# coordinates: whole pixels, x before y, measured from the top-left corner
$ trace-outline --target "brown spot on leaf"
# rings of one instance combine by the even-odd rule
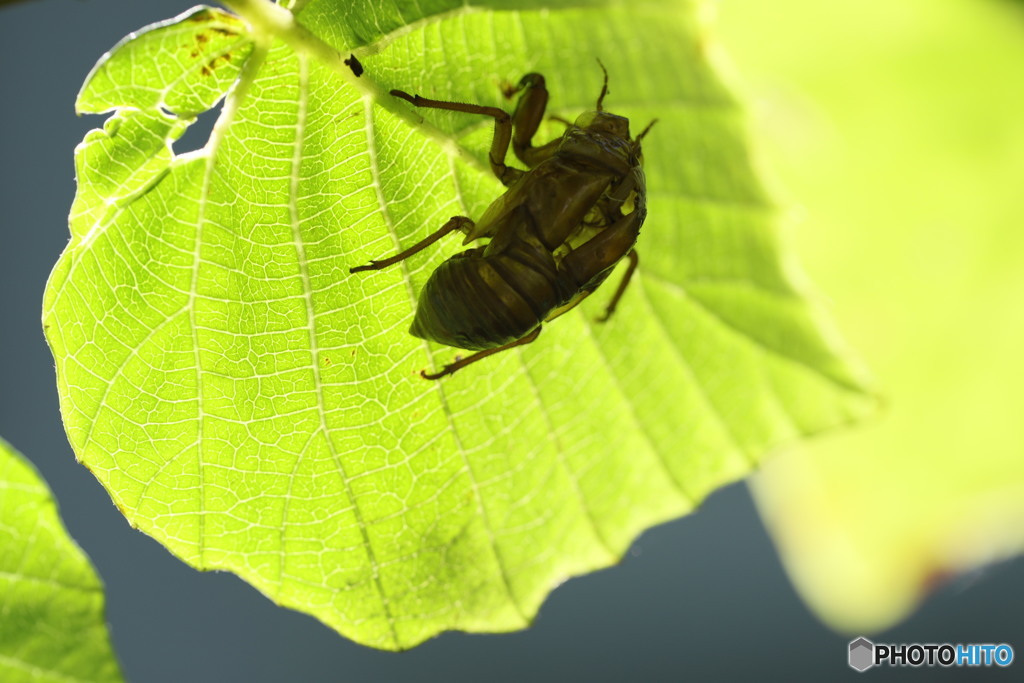
[[[212,75],[214,70],[216,70],[223,63],[230,63],[232,56],[231,51],[218,56],[203,65],[200,70],[202,75],[207,77]]]

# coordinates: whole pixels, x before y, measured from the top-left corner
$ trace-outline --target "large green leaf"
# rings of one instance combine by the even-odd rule
[[[120,669],[112,651],[104,618],[103,587],[85,555],[69,536],[61,521],[50,491],[31,465],[4,440],[0,439],[0,680],[7,682],[121,681]]]
[[[232,2],[247,24],[214,10],[199,10],[131,37],[106,56],[85,84],[77,105],[82,112],[115,111],[104,131],[92,131],[77,152],[79,191],[71,221],[72,238],[47,287],[45,313],[69,440],[130,520],[195,567],[234,570],[277,602],[311,613],[353,639],[380,648],[407,648],[445,629],[500,631],[526,627],[549,590],[567,577],[615,562],[642,529],[690,510],[714,488],[746,474],[768,449],[855,418],[871,407],[857,372],[844,360],[782,265],[775,214],[750,167],[740,111],[708,64],[708,39],[692,4],[494,2],[492,8],[459,2],[355,3],[321,0],[301,4],[298,16],[267,2]],[[548,75],[552,113],[569,118],[593,106],[602,81],[596,58],[607,64],[612,89],[605,105],[641,124],[661,119],[646,140],[650,213],[640,242],[641,270],[612,322],[593,322],[609,293],[601,292],[550,326],[537,343],[474,365],[441,382],[426,383],[417,372],[449,361],[458,351],[426,344],[407,334],[416,294],[435,265],[460,248],[456,238],[385,272],[349,274],[349,268],[409,245],[457,214],[478,216],[502,190],[485,165],[492,125],[474,116],[416,110],[385,93],[396,87],[444,99],[506,106],[498,86],[534,69]],[[209,142],[198,152],[175,156],[167,149],[196,115],[225,92],[225,105]],[[342,62],[351,52],[367,69],[360,78]],[[544,124],[540,138],[556,136],[560,125]]]
[[[880,376],[888,399],[884,418],[851,433],[813,443],[773,461],[756,480],[757,500],[798,588],[819,614],[834,626],[857,634],[886,628],[904,617],[947,577],[1024,551],[1024,316],[1019,315],[1024,294],[1024,195],[1020,191],[1024,168],[1024,31],[1018,6],[973,0],[846,0],[826,4],[813,0],[783,0],[768,7],[756,0],[736,0],[723,20],[737,58],[765,96],[764,134],[777,142],[770,158],[805,206],[808,218],[799,243],[833,296],[836,310]],[[759,41],[765,25],[782,15],[803,21],[775,22],[773,42]]]

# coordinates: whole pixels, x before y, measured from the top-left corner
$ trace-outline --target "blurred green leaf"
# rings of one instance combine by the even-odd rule
[[[103,587],[85,555],[69,536],[60,519],[50,491],[32,466],[7,443],[0,438],[0,616],[0,677],[5,683],[87,681],[121,681],[119,667],[112,651],[105,622]]]
[[[249,35],[220,11],[200,10],[136,35],[105,57],[79,96],[80,111],[115,111],[104,131],[92,131],[77,152],[79,184],[69,243],[47,287],[45,314],[70,441],[129,519],[194,567],[235,571],[278,603],[308,612],[361,643],[388,649],[410,647],[442,630],[503,631],[527,626],[550,589],[567,577],[614,563],[643,528],[687,512],[714,488],[745,475],[771,447],[854,419],[872,408],[858,373],[842,357],[781,264],[774,212],[749,166],[742,114],[707,63],[705,37],[692,4],[493,2],[494,9],[449,2],[355,4],[324,0],[302,3],[298,26],[286,10],[263,2],[232,2],[253,26]],[[611,323],[593,323],[609,293],[601,292],[551,326],[534,345],[487,360],[434,384],[418,378],[419,369],[448,362],[458,351],[426,344],[407,334],[417,293],[434,267],[461,247],[455,239],[384,272],[349,274],[348,269],[417,241],[455,214],[478,216],[502,191],[485,164],[492,125],[473,116],[418,111],[384,93],[394,87],[443,99],[507,106],[498,86],[534,69],[548,76],[552,114],[571,118],[594,105],[601,83],[599,56],[611,72],[607,106],[641,124],[661,119],[646,140],[650,213],[639,246],[642,269]],[[198,110],[226,91],[225,106],[209,143],[197,153],[175,156],[167,150]],[[359,78],[341,61],[351,53],[366,67]],[[561,124],[545,123],[540,138],[556,136]]]
[[[762,139],[775,141],[767,156],[807,213],[799,234],[801,250],[815,280],[825,283],[844,326],[877,372],[888,400],[882,419],[862,429],[812,444],[770,462],[754,487],[761,508],[799,590],[830,624],[854,632],[878,630],[902,618],[943,578],[1019,552],[1024,545],[1024,428],[1020,419],[1024,403],[1024,318],[1019,313],[1024,295],[1024,193],[1024,73],[1024,26],[1015,7],[975,0],[840,1],[828,3],[794,0],[771,4],[730,0],[722,24],[737,62],[757,87]],[[758,39],[770,25],[773,41]]]

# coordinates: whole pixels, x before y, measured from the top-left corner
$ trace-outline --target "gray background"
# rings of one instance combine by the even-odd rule
[[[553,593],[530,631],[503,635],[445,634],[408,653],[382,653],[350,643],[308,616],[278,608],[232,575],[196,572],[175,559],[157,543],[129,527],[94,478],[74,460],[60,423],[52,362],[40,329],[40,302],[47,274],[67,241],[67,215],[74,192],[73,149],[88,129],[101,125],[101,117],[76,118],[73,111],[74,95],[97,58],[128,32],[186,10],[191,1],[42,0],[0,8],[0,433],[34,462],[54,490],[69,530],[90,556],[107,586],[108,616],[115,646],[129,681],[152,683],[164,681],[631,680],[865,679],[934,680],[1018,679],[1024,660],[1007,670],[873,670],[859,675],[846,666],[847,637],[829,632],[802,605],[784,574],[745,488],[738,484],[714,494],[698,513],[647,532],[618,567],[568,582]],[[879,642],[1009,642],[1024,659],[1024,561],[994,566],[946,586],[904,624],[875,638]],[[200,146],[210,122],[201,120],[178,150]]]

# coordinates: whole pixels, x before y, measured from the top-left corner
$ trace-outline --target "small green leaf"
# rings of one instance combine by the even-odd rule
[[[117,108],[117,116],[137,117],[137,139],[95,130],[78,152],[80,183],[70,242],[47,286],[45,311],[67,429],[78,456],[98,476],[129,519],[196,568],[233,570],[281,604],[308,611],[358,642],[387,649],[408,648],[443,630],[502,631],[526,627],[550,589],[565,578],[614,563],[642,529],[688,512],[714,488],[745,475],[767,451],[809,433],[852,421],[872,408],[859,374],[844,360],[781,262],[775,213],[749,165],[742,113],[707,63],[708,39],[692,4],[494,2],[495,7],[423,2],[414,16],[400,3],[361,4],[321,1],[294,3],[298,16],[268,2],[233,2],[252,27],[250,50],[228,95],[213,135],[202,151],[173,158],[164,151],[190,121],[152,94],[183,91],[203,74],[177,47],[196,31],[185,17],[138,34],[105,58],[112,83],[85,86],[80,106]],[[416,242],[455,215],[479,216],[503,189],[486,168],[492,125],[473,116],[417,110],[386,94],[392,87],[444,99],[508,107],[499,86],[531,70],[545,73],[552,96],[548,114],[571,118],[594,106],[601,85],[600,58],[611,74],[607,107],[630,118],[637,129],[659,118],[645,143],[650,211],[639,244],[641,269],[614,318],[604,325],[593,322],[610,293],[602,291],[546,328],[536,344],[488,359],[435,384],[419,379],[419,370],[445,364],[460,351],[423,343],[407,334],[418,292],[434,267],[461,248],[455,238],[382,272],[349,274],[349,268]],[[366,69],[359,78],[341,60],[352,52]],[[556,137],[563,125],[546,121],[537,139]],[[152,68],[167,52],[174,55],[175,69]]]
[[[122,681],[117,661],[112,651],[104,618],[103,587],[85,555],[69,536],[60,519],[51,493],[31,464],[0,438],[0,680],[8,682]]]

